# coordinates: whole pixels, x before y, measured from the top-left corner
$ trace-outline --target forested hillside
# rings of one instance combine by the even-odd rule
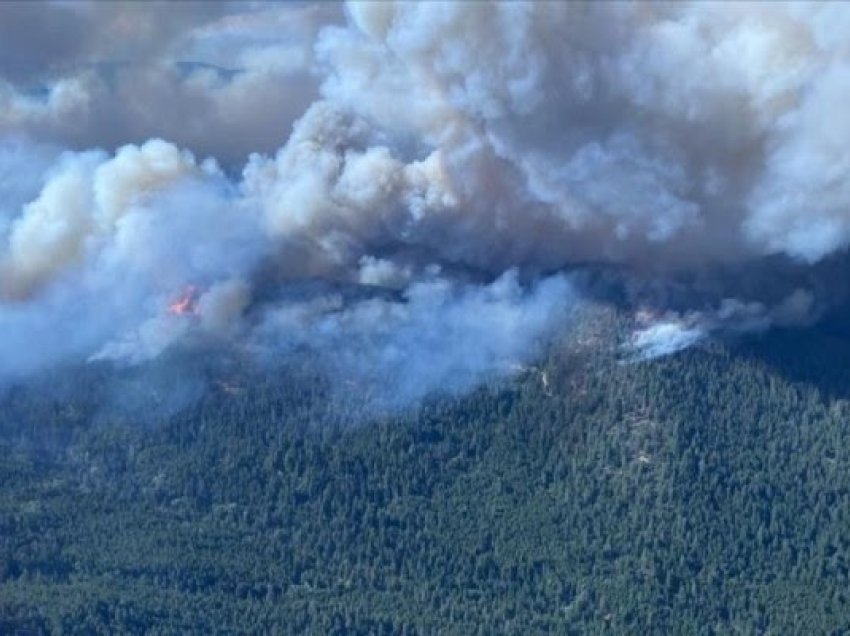
[[[187,408],[141,425],[132,414],[95,416],[92,377],[41,400],[37,384],[5,393],[2,420],[5,441],[0,461],[0,633],[95,633],[536,634],[838,634],[850,631],[850,447],[847,345],[812,330],[805,338],[779,332],[753,341],[710,345],[649,362],[625,364],[609,353],[562,347],[512,381],[461,397],[435,398],[415,410],[383,416],[366,415],[353,397],[348,411],[327,398],[327,386],[307,373],[252,376],[233,370]]]

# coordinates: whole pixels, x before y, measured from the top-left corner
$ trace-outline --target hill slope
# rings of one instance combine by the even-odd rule
[[[844,633],[850,628],[848,581],[850,533],[850,403],[842,391],[845,344],[813,332],[803,344],[780,332],[755,342],[695,349],[652,362],[623,365],[603,355],[561,350],[510,384],[461,398],[434,399],[420,410],[350,426],[329,405],[321,383],[304,377],[272,378],[225,385],[158,427],[140,428],[131,418],[90,427],[69,400],[39,404],[36,393],[16,392],[5,396],[6,445],[0,465],[0,632],[26,627],[60,633],[455,633],[633,633],[637,634]],[[47,453],[20,449],[37,421],[72,430]]]

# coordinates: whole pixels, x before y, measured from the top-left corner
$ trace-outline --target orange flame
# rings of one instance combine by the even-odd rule
[[[182,294],[172,301],[168,306],[168,313],[175,316],[194,315],[197,313],[197,301],[198,291],[195,286],[191,285],[186,287]]]

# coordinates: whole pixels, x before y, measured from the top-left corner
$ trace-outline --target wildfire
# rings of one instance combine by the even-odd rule
[[[197,287],[191,285],[186,287],[182,294],[173,300],[168,306],[168,313],[176,316],[193,315],[197,313],[197,303],[198,291]]]

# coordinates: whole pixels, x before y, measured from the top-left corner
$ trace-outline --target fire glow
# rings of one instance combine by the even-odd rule
[[[197,287],[189,285],[182,294],[173,300],[168,306],[168,313],[175,316],[189,316],[197,314],[197,302],[198,292]]]

